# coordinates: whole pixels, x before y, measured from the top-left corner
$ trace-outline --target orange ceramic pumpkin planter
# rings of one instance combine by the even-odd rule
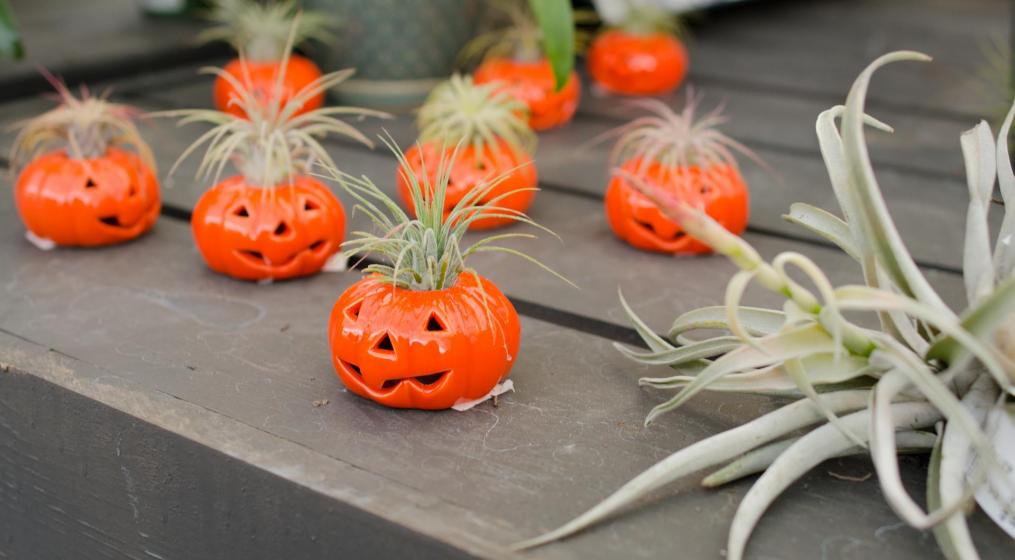
[[[16,139],[12,164],[20,170],[14,189],[16,208],[25,226],[35,237],[65,246],[94,246],[114,244],[136,238],[152,228],[160,212],[160,195],[150,151],[129,119],[131,109],[87,96],[77,100],[61,85],[57,85],[62,101],[59,107],[37,118],[26,121]]]
[[[519,354],[520,324],[512,304],[493,283],[465,266],[466,259],[477,250],[519,253],[493,245],[495,237],[477,241],[472,247],[464,248],[459,243],[472,222],[484,219],[476,201],[484,199],[493,186],[489,181],[475,185],[473,195],[449,213],[441,202],[448,192],[449,175],[443,172],[431,183],[428,175],[413,174],[405,157],[397,149],[417,217],[406,216],[369,178],[335,174],[341,183],[360,203],[357,209],[375,218],[375,223],[389,229],[375,233],[359,232],[343,246],[350,255],[370,255],[378,259],[366,268],[367,276],[346,290],[337,300],[330,315],[328,334],[335,371],[350,392],[388,407],[439,410],[486,397],[508,376]],[[513,221],[530,222],[523,213],[510,216]]]
[[[520,324],[513,306],[493,283],[465,272],[452,287],[433,291],[416,291],[392,286],[372,276],[362,279],[343,293],[332,310],[329,331],[333,362],[339,377],[352,393],[394,408],[446,409],[460,401],[478,399],[489,393],[511,370],[519,350]]]
[[[739,235],[746,229],[749,213],[749,192],[731,152],[740,151],[754,157],[745,147],[715,130],[715,126],[723,120],[717,110],[696,121],[695,116],[696,100],[692,99],[679,115],[661,102],[646,100],[641,103],[653,114],[635,120],[619,129],[620,138],[613,151],[612,164],[620,161],[606,192],[605,211],[608,224],[617,237],[642,250],[675,254],[699,254],[711,252],[711,247],[686,233],[683,227],[666,216],[650,198],[660,198],[700,209],[732,233]]]
[[[212,133],[203,135],[184,155],[207,142],[207,154],[199,170],[200,177],[231,162],[240,173],[220,182],[203,194],[192,212],[191,223],[195,242],[203,258],[212,270],[238,279],[259,281],[288,279],[317,273],[340,248],[345,232],[345,214],[342,204],[326,186],[310,176],[311,160],[333,168],[335,164],[318,139],[327,132],[346,134],[370,144],[363,136],[347,125],[336,121],[329,109],[318,109],[293,118],[299,100],[261,102],[246,90],[240,90],[242,114],[197,110],[172,111],[166,115],[183,117],[183,122],[205,122],[215,126]],[[337,83],[351,73],[347,71],[323,76],[322,81]],[[344,107],[346,114],[379,116],[378,112]]]
[[[656,162],[645,165],[641,159],[631,159],[622,166],[622,170],[639,177],[647,187],[664,192],[705,212],[732,233],[741,234],[747,226],[749,204],[747,187],[736,167],[724,164],[715,165],[705,168],[694,166],[679,168],[667,167]],[[699,254],[711,252],[711,248],[685,233],[682,227],[665,216],[656,205],[632,186],[624,175],[615,175],[609,184],[605,199],[606,216],[611,229],[619,238],[640,249],[673,254]]]
[[[593,42],[587,54],[588,71],[595,82],[610,92],[625,95],[657,95],[672,91],[684,80],[688,70],[688,54],[682,43],[674,36],[660,32],[645,34],[633,33],[622,30],[609,30],[599,35]]]
[[[248,184],[242,176],[235,176],[219,183],[201,197],[193,211],[192,228],[196,244],[209,267],[217,272],[241,279],[251,280],[292,278],[316,273],[339,248],[345,234],[345,214],[341,203],[329,189],[317,180],[306,176],[295,177],[292,183],[268,188]]]
[[[217,109],[241,117],[246,115],[239,98],[245,92],[251,94],[264,106],[272,100],[284,105],[295,99],[300,99],[292,111],[296,116],[322,107],[327,87],[320,85],[322,73],[319,67],[309,59],[291,52],[291,47],[310,39],[326,41],[331,38],[330,30],[335,26],[335,20],[321,13],[308,11],[300,12],[298,3],[292,0],[273,2],[261,2],[254,0],[238,0],[218,3],[209,18],[219,24],[203,33],[201,37],[206,40],[226,40],[240,53],[240,57],[229,62],[217,76],[213,88],[213,99]]]
[[[502,58],[492,58],[482,63],[474,74],[476,83],[480,84],[497,82],[507,92],[526,103],[529,109],[529,125],[537,131],[550,129],[569,122],[572,118],[578,106],[580,95],[580,81],[574,71],[562,89],[556,90],[552,68],[548,60],[542,59],[531,61]]]
[[[424,184],[437,185],[441,173],[449,174],[444,201],[445,219],[456,205],[482,185],[492,185],[482,197],[471,202],[477,206],[485,206],[484,217],[472,221],[469,229],[480,230],[501,227],[513,222],[512,216],[524,213],[532,203],[537,185],[537,173],[530,154],[535,145],[536,137],[526,123],[524,104],[492,85],[477,85],[470,78],[456,75],[432,91],[418,114],[419,142],[405,153],[408,168],[417,179],[425,176]],[[399,194],[405,206],[415,213],[410,180],[401,166],[395,178]],[[484,131],[496,131],[500,135],[491,140]]]

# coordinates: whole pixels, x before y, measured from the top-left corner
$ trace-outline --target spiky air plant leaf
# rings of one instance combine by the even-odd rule
[[[438,290],[453,286],[461,274],[472,272],[465,264],[469,256],[482,252],[499,252],[522,258],[573,286],[571,282],[536,259],[515,249],[496,244],[507,239],[523,239],[536,237],[526,233],[504,233],[482,238],[463,250],[462,242],[469,225],[476,220],[485,217],[498,217],[532,226],[554,235],[551,231],[533,221],[522,212],[497,206],[498,201],[512,194],[513,190],[480,203],[507,175],[502,175],[477,185],[471,190],[445,216],[445,198],[453,162],[461,145],[441,160],[436,178],[432,183],[427,174],[416,175],[401,151],[389,137],[383,141],[399,159],[400,169],[408,179],[416,217],[411,217],[397,203],[366,176],[357,177],[343,172],[324,162],[325,173],[338,182],[358,202],[354,210],[363,213],[369,217],[380,233],[357,231],[342,245],[348,255],[373,256],[382,261],[369,264],[365,270],[400,288],[422,291]]]
[[[917,52],[895,52],[877,59],[858,77],[843,106],[823,112],[817,122],[818,140],[843,217],[805,205],[793,205],[789,219],[837,244],[861,265],[866,285],[834,286],[815,263],[801,254],[785,253],[767,263],[747,242],[731,234],[699,210],[629,174],[632,184],[693,235],[706,240],[741,269],[728,285],[725,306],[695,310],[678,317],[666,339],[657,335],[622,302],[649,352],[617,347],[637,363],[675,368],[680,375],[643,379],[641,383],[679,392],[650,412],[647,423],[705,390],[792,395],[796,400],[752,421],[678,451],[642,473],[599,504],[558,529],[518,545],[521,549],[564,538],[597,523],[668,483],[698,471],[728,463],[703,481],[712,487],[757,472],[763,473],[743,499],[731,523],[726,558],[741,560],[752,531],[769,506],[791,483],[825,459],[851,454],[870,454],[886,501],[905,522],[919,529],[933,528],[943,551],[951,558],[978,558],[963,513],[989,470],[998,468],[996,450],[985,432],[986,419],[1013,394],[1015,292],[1009,231],[992,246],[986,222],[987,205],[996,174],[1007,203],[1015,189],[1006,142],[1015,105],[995,141],[984,122],[962,136],[970,196],[963,267],[969,307],[959,315],[946,306],[909,255],[885,206],[867,152],[863,127],[890,128],[863,113],[867,88],[874,70],[892,61],[928,59]],[[896,454],[932,450],[927,512],[911,498],[901,482]],[[752,281],[786,298],[782,309],[747,308],[739,302]],[[870,314],[881,320],[878,330],[858,325],[852,319]],[[972,472],[966,472],[968,457],[980,458]],[[936,426],[941,438],[929,433]]]
[[[466,43],[459,54],[459,63],[465,67],[477,63],[485,58],[517,58],[521,60],[537,60],[542,56],[541,43],[541,31],[535,17],[527,0],[492,0],[490,4],[494,11],[493,29],[480,33]]]
[[[339,22],[333,15],[314,11],[301,11],[296,0],[263,1],[257,0],[214,0],[208,19],[218,24],[198,35],[200,41],[226,41],[252,61],[276,61],[282,59],[287,50],[285,46],[291,30],[295,25],[294,44],[298,45],[308,40],[327,42],[332,40]]]
[[[219,68],[203,69],[228,81],[239,94],[234,102],[242,108],[246,118],[229,113],[208,109],[189,109],[159,112],[157,116],[180,118],[178,124],[203,123],[213,125],[182,153],[173,167],[171,173],[188,157],[203,146],[207,147],[198,168],[198,177],[219,179],[227,164],[232,163],[250,184],[271,187],[285,183],[297,174],[309,174],[315,163],[334,168],[335,163],[320,141],[325,135],[334,134],[348,137],[372,147],[373,143],[356,128],[338,117],[390,117],[387,113],[356,107],[330,106],[295,115],[307,100],[319,92],[336,86],[355,73],[349,69],[326,74],[309,84],[283,103],[278,95],[272,95],[268,101],[261,100],[247,84]],[[276,91],[280,91],[284,73],[279,73]]]
[[[149,147],[143,140],[133,121],[140,112],[128,106],[109,102],[106,93],[93,97],[85,87],[81,88],[80,97],[76,97],[63,83],[47,74],[59,97],[59,106],[38,116],[15,123],[12,128],[20,129],[12,144],[10,155],[11,170],[16,171],[42,153],[61,148],[73,159],[88,159],[103,156],[109,147],[117,147],[133,150],[154,172],[155,168],[154,158]]]
[[[526,104],[491,83],[479,85],[474,83],[472,77],[455,74],[432,91],[418,113],[417,124],[420,131],[419,140],[445,146],[471,145],[476,154],[484,154],[488,146],[493,147],[504,141],[516,151],[529,154],[533,153],[536,145],[536,135],[528,125],[527,118],[528,108]]]

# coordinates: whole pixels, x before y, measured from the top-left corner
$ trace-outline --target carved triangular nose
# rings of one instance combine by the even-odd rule
[[[373,347],[373,351],[376,353],[389,354],[394,354],[394,348],[391,339],[386,331],[381,338],[380,337]]]

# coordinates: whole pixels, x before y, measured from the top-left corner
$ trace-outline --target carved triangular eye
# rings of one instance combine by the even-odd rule
[[[442,322],[437,315],[434,311],[429,317],[425,330],[434,332],[438,331],[442,331],[446,330]]]
[[[393,345],[389,336],[386,332],[381,339],[374,345],[374,350],[382,352],[393,353],[394,351]]]
[[[248,211],[245,205],[242,205],[232,211],[234,215],[240,217],[249,217]]]
[[[97,188],[97,185],[94,180],[90,177],[89,177],[86,182],[85,184],[85,188],[91,189],[93,188]]]
[[[353,320],[358,319],[362,305],[362,300],[347,307],[345,310],[346,316]]]
[[[309,198],[304,200],[303,209],[305,211],[313,211],[319,209],[319,205]]]

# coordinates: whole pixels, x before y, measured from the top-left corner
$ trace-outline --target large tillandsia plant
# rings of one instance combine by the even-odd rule
[[[888,212],[869,160],[863,127],[891,128],[864,114],[864,100],[873,71],[890,62],[929,59],[916,52],[896,52],[877,59],[857,78],[844,105],[827,110],[816,120],[819,142],[843,218],[805,204],[794,204],[787,219],[823,236],[859,262],[866,284],[835,287],[814,262],[799,253],[785,253],[766,263],[748,243],[726,231],[702,213],[657,190],[641,185],[666,213],[741,267],[728,286],[725,305],[694,310],[677,318],[667,339],[656,335],[628,309],[631,318],[650,351],[619,348],[638,363],[672,366],[678,375],[640,380],[643,385],[679,390],[676,396],[650,411],[646,424],[704,390],[797,396],[797,400],[755,420],[682,449],[650,468],[592,509],[557,530],[521,545],[532,546],[564,537],[590,526],[665,484],[702,469],[728,464],[704,480],[709,487],[763,471],[738,508],[729,535],[727,558],[742,559],[749,535],[769,505],[795,480],[823,460],[845,454],[870,453],[886,500],[904,521],[919,529],[933,528],[943,550],[954,559],[978,557],[965,524],[964,509],[988,473],[997,466],[997,450],[985,431],[985,419],[1011,395],[1015,373],[1010,343],[1015,306],[1015,249],[1009,241],[1015,230],[1015,212],[1007,212],[997,244],[991,247],[986,217],[996,173],[1006,202],[1015,204],[1015,182],[1005,142],[1015,109],[1009,113],[995,145],[988,126],[982,122],[962,137],[970,194],[963,272],[970,306],[959,315],[946,306],[909,255]],[[911,498],[902,485],[896,455],[902,450],[932,450],[927,513]],[[753,281],[787,299],[782,309],[751,308],[739,304],[745,289]],[[846,312],[876,314],[880,328],[864,328],[847,319]],[[699,340],[689,335],[703,329],[723,329],[730,334]],[[808,278],[810,288],[795,281],[790,272]],[[975,468],[965,471],[972,455],[980,457]],[[937,424],[937,438],[929,431]]]

